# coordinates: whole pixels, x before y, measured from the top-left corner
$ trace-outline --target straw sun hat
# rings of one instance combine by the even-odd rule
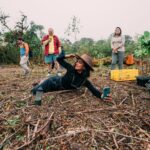
[[[76,54],[75,56],[78,60],[79,59],[83,60],[84,63],[88,65],[91,71],[94,71],[93,66],[92,59],[89,55],[85,54],[84,54],[80,56]]]

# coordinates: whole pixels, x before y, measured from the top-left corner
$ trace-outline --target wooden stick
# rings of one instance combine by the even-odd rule
[[[117,149],[119,149],[119,148],[118,144],[114,135],[112,133],[113,140]]]
[[[140,96],[140,98],[148,100],[150,100],[150,97],[144,97]]]
[[[54,112],[50,115],[50,116],[47,121],[35,134],[37,134],[41,132],[43,129],[44,131],[44,129],[49,123],[52,119]]]
[[[123,104],[127,99],[127,96],[120,102],[119,106]]]
[[[141,138],[135,137],[128,135],[122,134],[117,132],[107,131],[109,130],[104,130],[90,129],[82,129],[82,130],[69,133],[65,134],[50,138],[45,139],[44,142],[46,140],[51,141],[52,140],[56,140],[62,138],[64,138],[77,135],[78,134],[85,132],[93,131],[98,132],[109,133],[118,135],[128,138],[130,138],[141,141],[150,142],[148,139]]]
[[[30,125],[28,123],[27,132],[27,142],[31,141],[30,140]]]
[[[59,94],[68,92],[75,91],[73,90],[62,90],[58,91],[55,91],[49,92],[46,94],[44,95],[54,94],[52,93],[56,94]]]
[[[135,106],[135,101],[132,93],[131,97],[133,105],[134,108]]]
[[[137,90],[143,90],[148,91],[148,89],[144,87],[141,87],[137,85],[132,85],[128,83],[125,83],[121,82],[119,83],[125,86],[128,86],[136,89]]]
[[[81,96],[70,99],[65,101],[61,102],[62,104],[67,103],[71,101],[73,101],[85,96],[85,94],[82,94]]]
[[[47,122],[35,133],[35,137],[30,141],[19,147],[16,150],[21,150],[30,145],[32,142],[35,141],[41,134],[39,134],[43,129],[45,129],[45,127],[49,124],[50,121],[52,120],[52,117],[53,117],[54,112],[50,115],[50,117],[48,118]],[[38,135],[37,135],[38,134]],[[37,135],[37,136],[36,135]]]
[[[101,111],[112,111],[119,110],[119,108],[102,108],[98,109],[90,110],[86,111],[76,112],[74,113],[76,114],[89,113]],[[120,109],[121,109],[121,108],[120,107]]]
[[[2,148],[6,141],[10,139],[11,138],[22,129],[24,125],[22,125],[17,131],[6,138],[0,143],[0,150]]]
[[[30,141],[21,146],[16,149],[17,150],[21,150],[26,147],[28,146],[40,136],[38,136],[34,138]]]
[[[119,149],[118,142],[117,144],[116,138],[112,133],[112,137],[115,145],[117,149]],[[114,131],[110,129],[105,123],[105,122],[100,119],[99,119],[104,125],[107,129],[107,130],[112,131]],[[113,127],[112,129],[114,129]]]
[[[32,137],[33,139],[35,136],[35,134],[37,131],[38,126],[40,122],[40,119],[38,119],[37,123],[34,129],[34,131]]]

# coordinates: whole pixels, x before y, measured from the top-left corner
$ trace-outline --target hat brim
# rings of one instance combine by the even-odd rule
[[[75,56],[77,59],[81,59],[86,65],[88,65],[91,71],[94,71],[93,67],[89,65],[86,61],[79,56],[80,55],[75,54]]]

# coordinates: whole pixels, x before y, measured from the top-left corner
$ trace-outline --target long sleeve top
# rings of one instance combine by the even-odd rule
[[[76,71],[72,65],[65,61],[65,55],[61,54],[60,54],[58,58],[57,59],[57,60],[61,66],[62,66],[67,70],[66,74],[62,77],[62,82],[61,80],[63,88],[68,89],[77,89],[81,87],[82,86],[86,87],[90,90],[92,94],[99,98],[101,98],[101,94],[99,90],[88,80],[86,75],[86,71],[82,71],[84,72],[79,74],[77,71]]]
[[[111,47],[112,49],[115,48],[121,47],[117,50],[120,51],[125,51],[125,46],[124,48],[125,42],[125,37],[123,36],[117,36],[119,37],[115,36],[112,36],[111,41]]]

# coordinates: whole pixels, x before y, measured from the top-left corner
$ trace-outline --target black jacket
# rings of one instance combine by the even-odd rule
[[[57,60],[61,66],[65,68],[67,70],[66,74],[62,77],[61,82],[64,89],[77,89],[81,87],[82,86],[87,87],[92,93],[94,95],[99,98],[101,98],[101,94],[99,90],[95,87],[92,84],[87,78],[87,74],[86,70],[82,73],[80,74],[76,71],[72,65],[65,61],[65,56],[64,54],[60,54],[57,59]]]

